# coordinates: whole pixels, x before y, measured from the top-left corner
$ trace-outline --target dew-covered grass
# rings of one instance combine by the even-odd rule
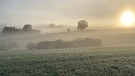
[[[135,48],[133,47],[101,47],[99,48],[90,48],[66,49],[62,49],[42,50],[35,50],[31,51],[27,50],[9,51],[0,51],[0,76],[134,76],[135,74]]]

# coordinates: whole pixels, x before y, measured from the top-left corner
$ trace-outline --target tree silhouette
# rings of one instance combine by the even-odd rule
[[[23,31],[28,32],[28,31],[32,31],[32,25],[28,24],[26,24],[25,26],[24,24]]]
[[[88,22],[85,20],[80,20],[78,23],[77,29],[80,30],[85,30],[88,26]]]
[[[28,24],[27,24],[25,25],[24,25],[23,29],[19,28],[14,27],[16,26],[10,27],[4,27],[1,33],[3,35],[8,35],[11,34],[9,35],[18,34],[37,34],[42,32],[40,30],[32,29],[32,25]]]
[[[19,28],[18,30],[15,26],[13,27],[4,27],[2,31],[2,34],[7,34],[18,33],[19,32]]]

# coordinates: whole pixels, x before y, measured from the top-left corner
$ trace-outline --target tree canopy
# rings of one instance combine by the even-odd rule
[[[78,23],[77,29],[80,30],[85,30],[88,26],[88,22],[85,20],[80,20]]]

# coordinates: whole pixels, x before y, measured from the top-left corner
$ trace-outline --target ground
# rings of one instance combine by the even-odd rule
[[[7,51],[0,51],[0,76],[134,76],[135,74],[135,48],[133,47],[99,47],[97,48],[80,48],[66,49],[62,49],[42,50],[32,50],[34,51],[27,50]]]

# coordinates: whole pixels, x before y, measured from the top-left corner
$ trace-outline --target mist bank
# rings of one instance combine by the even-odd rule
[[[100,39],[102,42],[102,46],[104,47],[108,46],[106,47],[111,47],[124,46],[122,47],[129,46],[133,46],[134,48],[135,44],[135,30],[133,29],[108,29],[104,30],[98,29],[100,30],[96,29],[89,29],[91,30],[83,31],[74,31],[66,32],[68,31],[56,33],[44,33],[46,34],[42,33],[37,35],[33,35],[17,36],[1,37],[0,35],[0,43],[1,45],[10,43],[11,42],[17,43],[20,46],[16,49],[26,49],[26,45],[29,43],[33,43],[35,44],[39,42],[46,41],[54,41],[60,39],[64,41],[71,41],[79,38],[84,39],[82,38],[87,38]]]

